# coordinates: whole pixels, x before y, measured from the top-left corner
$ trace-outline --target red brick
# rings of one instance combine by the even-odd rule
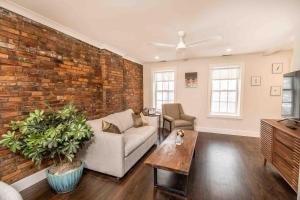
[[[43,92],[35,91],[33,93],[32,91],[32,96],[42,96],[43,94]]]
[[[8,56],[8,55],[0,53],[0,58],[6,58],[7,60]]]
[[[0,76],[0,81],[13,81],[17,78],[15,76]]]
[[[7,100],[10,102],[21,102],[22,101],[22,97],[11,97]]]

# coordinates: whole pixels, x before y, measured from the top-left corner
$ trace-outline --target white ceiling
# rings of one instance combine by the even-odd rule
[[[209,56],[219,56],[225,54],[225,49],[231,48],[233,54],[260,52],[280,48],[290,48],[296,33],[295,28],[299,26],[300,12],[300,0],[84,0],[12,0],[16,3],[77,32],[95,41],[109,45],[122,52],[126,52],[126,56],[135,58],[142,62],[150,62],[155,61],[154,57],[159,56],[161,60],[176,60],[176,54],[174,49],[159,48],[148,44],[151,42],[178,43],[177,30],[183,30],[187,33],[186,41],[191,42],[211,36],[220,35],[224,37],[222,41],[204,44],[200,46],[186,50],[185,54],[186,58]]]

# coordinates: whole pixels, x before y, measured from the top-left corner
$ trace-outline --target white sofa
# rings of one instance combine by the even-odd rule
[[[157,129],[152,126],[145,126],[137,128],[133,128],[133,122],[132,115],[133,111],[131,109],[121,112],[115,113],[100,119],[92,120],[86,122],[92,129],[94,133],[93,139],[85,145],[84,149],[80,153],[80,159],[85,162],[85,167],[89,169],[114,176],[119,178],[123,177],[126,173],[157,141]],[[102,131],[102,120],[115,124],[120,130],[122,134],[107,133]]]
[[[17,190],[15,189],[11,186],[5,183],[0,181],[0,200],[23,200],[23,199]]]

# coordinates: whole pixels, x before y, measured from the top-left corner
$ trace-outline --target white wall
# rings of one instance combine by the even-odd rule
[[[283,63],[284,69],[284,73],[289,72],[291,68],[290,66],[292,55],[291,50],[279,53],[268,56],[262,56],[262,54],[253,54],[234,56],[206,58],[187,60],[189,61],[180,61],[144,64],[144,107],[152,107],[152,71],[169,68],[175,68],[177,73],[176,86],[176,102],[181,102],[186,113],[197,117],[196,124],[196,129],[202,131],[230,134],[250,136],[259,136],[259,123],[261,118],[280,118],[281,108],[281,96],[270,96],[270,86],[281,86],[282,82],[282,74],[272,74],[272,63]],[[242,105],[242,119],[209,118],[208,115],[209,110],[208,93],[209,64],[244,63],[245,67],[244,86],[244,93]],[[184,83],[184,72],[198,72],[198,88],[185,88]],[[251,86],[250,81],[252,76],[262,76],[262,82],[261,86]]]
[[[296,35],[294,45],[293,56],[292,61],[293,59],[292,66],[293,70],[300,70],[300,30],[298,30]]]

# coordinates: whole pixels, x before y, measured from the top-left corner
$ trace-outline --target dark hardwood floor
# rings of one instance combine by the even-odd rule
[[[88,170],[85,171],[80,183],[74,192],[62,195],[58,195],[51,191],[45,180],[23,191],[22,194],[24,200],[44,200],[48,199],[55,200],[152,200],[171,200],[184,199],[209,200],[296,200],[296,194],[290,187],[268,163],[264,168],[263,159],[259,150],[259,139],[255,138],[232,136],[207,133],[199,133],[196,149],[196,155],[192,165],[189,181],[189,194],[187,198],[182,197],[175,195],[153,188],[153,173],[152,168],[143,164],[144,159],[155,149],[153,147],[143,158],[126,176],[119,181],[112,177]],[[158,179],[166,183],[171,184],[177,180],[175,175],[160,171]]]

